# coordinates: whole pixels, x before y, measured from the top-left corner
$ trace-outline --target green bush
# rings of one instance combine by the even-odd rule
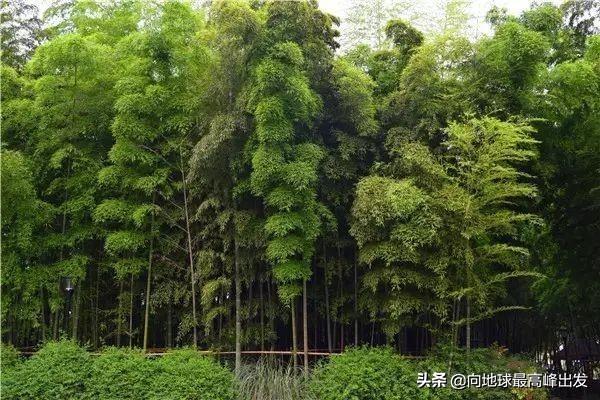
[[[448,384],[446,388],[438,388],[430,390],[435,400],[518,400],[522,399],[533,400],[548,400],[548,392],[544,389],[522,388],[470,388],[459,390],[450,388],[449,380],[451,375],[460,373],[466,375],[470,374],[509,373],[521,372],[528,373],[533,373],[537,371],[537,367],[529,361],[523,360],[515,356],[508,356],[504,348],[498,347],[472,349],[468,352],[464,349],[443,345],[433,350],[424,361],[420,362],[417,369],[421,372],[428,372],[430,377],[433,372],[447,372]]]
[[[152,380],[152,391],[151,399],[162,400],[230,400],[235,398],[233,373],[209,358],[198,354],[195,350],[189,349],[173,351],[154,361],[156,369],[156,375]]]
[[[315,370],[310,386],[310,390],[315,397],[322,400],[354,399],[367,400],[415,400],[428,398],[428,389],[417,389],[417,373],[410,362],[397,355],[389,348],[368,348],[362,347],[349,350],[338,356],[332,356],[328,362],[321,363]]]
[[[9,369],[3,376],[2,383],[2,399],[34,399],[38,400],[49,399],[81,399],[84,395],[84,384],[89,378],[89,355],[84,349],[69,341],[62,341],[58,342],[49,342],[37,353],[13,370]]]
[[[14,346],[0,342],[0,367],[3,372],[16,367],[20,364],[21,360],[19,353],[14,347]]]
[[[146,399],[150,397],[152,380],[156,378],[156,371],[155,362],[146,358],[140,350],[134,350],[111,347],[104,350],[101,355],[91,360],[91,375],[89,380],[86,384],[86,399],[115,400],[126,399]]]

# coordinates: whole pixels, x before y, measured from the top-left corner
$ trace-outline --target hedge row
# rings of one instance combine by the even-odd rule
[[[390,348],[358,348],[347,351],[341,356],[331,358],[328,362],[324,362],[315,369],[309,386],[312,397],[321,400],[340,400],[344,399],[367,400],[521,400],[545,400],[549,397],[546,389],[516,388],[476,388],[460,390],[451,389],[449,383],[447,388],[417,388],[417,377],[419,372],[427,372],[430,377],[433,372],[446,372],[448,376],[455,374],[513,373],[518,372],[532,373],[537,371],[535,365],[528,361],[506,355],[503,348],[475,349],[469,352],[451,347],[439,347],[422,361],[408,360],[396,354]]]
[[[233,374],[218,363],[190,349],[175,350],[160,358],[150,359],[146,357],[138,350],[108,348],[99,357],[92,357],[84,349],[69,341],[50,342],[33,356],[24,362],[16,363],[12,359],[10,350],[3,346],[2,359],[2,399],[100,399],[108,400],[116,399],[146,399],[231,400],[235,398]],[[4,352],[8,354],[7,359],[12,365],[4,365]]]
[[[16,353],[8,347],[2,346],[2,399],[178,399],[228,400],[236,398],[236,384],[233,373],[215,361],[190,349],[176,350],[156,359],[147,358],[138,350],[107,348],[99,357],[92,357],[84,349],[69,341],[49,343],[33,356],[24,362],[18,360]],[[305,393],[305,399],[334,400],[350,399],[361,400],[470,400],[474,399],[505,400],[545,400],[549,397],[545,390],[521,389],[480,389],[462,390],[417,388],[417,372],[486,373],[519,372],[535,372],[535,367],[529,362],[505,355],[500,348],[478,349],[467,352],[447,347],[440,347],[423,361],[410,361],[397,355],[390,348],[357,348],[323,361],[316,366],[309,381],[301,383]],[[242,391],[237,394],[240,398],[245,397]]]

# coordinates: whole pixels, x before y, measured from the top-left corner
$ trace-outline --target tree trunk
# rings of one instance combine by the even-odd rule
[[[308,318],[307,295],[307,282],[305,278],[303,281],[303,339],[304,361],[304,372],[305,378],[308,378],[308,368],[309,364],[308,355]]]
[[[72,330],[72,338],[76,343],[78,340],[78,330],[80,313],[81,293],[83,289],[83,280],[76,286],[75,300],[73,309]]]
[[[41,342],[44,342],[46,337],[46,321],[45,314],[44,299],[44,295],[43,286],[40,285],[40,301],[41,309],[40,313],[41,319]]]
[[[343,323],[344,304],[343,271],[341,261],[342,257],[341,256],[341,248],[338,239],[337,248],[338,263],[339,269],[338,268],[339,276],[338,275],[339,282],[339,287],[340,309],[339,321],[340,325],[340,351],[343,352],[344,350],[344,321]]]
[[[184,208],[186,228],[187,242],[189,263],[191,284],[192,306],[193,332],[193,347],[197,349],[197,322],[195,288],[195,281],[196,279],[194,266],[191,233],[189,217],[185,171],[183,164],[183,156],[180,148],[180,156],[182,180],[183,186]]]
[[[134,285],[134,279],[133,272],[130,277],[130,302],[129,323],[129,347],[132,348],[133,346],[133,307]]]
[[[154,212],[152,216],[150,234],[151,232],[151,237],[149,253],[148,260],[148,269],[146,286],[145,301],[144,325],[143,351],[146,352],[148,343],[149,323],[150,294],[151,286],[152,271],[154,235]],[[153,200],[152,204],[154,205],[155,201],[155,194],[153,194]]]
[[[118,311],[117,330],[117,338],[116,342],[118,348],[121,344],[122,326],[122,307],[123,285],[123,281],[122,279],[120,280],[119,293]]]
[[[471,313],[469,297],[467,295],[466,300],[466,320],[467,318],[466,327],[466,347],[467,351],[470,351],[471,347],[471,326],[470,319]]]
[[[274,332],[274,320],[272,310],[273,308],[271,292],[271,277],[269,276],[267,280],[267,298],[269,314],[269,326],[270,332]],[[274,344],[272,340],[271,339],[270,348],[272,352],[274,349]]]
[[[172,333],[173,329],[172,324],[172,302],[171,295],[168,300],[167,319],[167,347],[172,349],[173,345],[173,340]]]
[[[219,345],[221,345],[222,329],[223,318],[223,314],[221,313],[219,313],[218,332],[218,339]],[[223,301],[223,290],[221,287],[219,295],[218,304],[221,304]]]
[[[326,251],[326,245],[323,239],[323,248],[324,270],[324,293],[325,297],[326,317],[326,328],[327,338],[328,352],[331,353],[332,351],[332,341],[331,328],[330,305],[329,300],[328,277],[328,271]]]
[[[292,300],[291,307],[291,313],[292,335],[292,356],[293,360],[294,372],[296,371],[297,367],[297,333],[296,328],[295,305],[295,300]]]
[[[94,319],[93,336],[94,340],[94,348],[97,349],[99,340],[98,339],[98,326],[99,304],[99,290],[100,274],[98,266],[97,269],[96,281],[95,296]]]
[[[259,285],[260,307],[260,313],[261,345],[261,351],[264,351],[264,300],[263,287],[263,283],[261,279],[259,279]]]
[[[240,374],[241,364],[241,286],[239,266],[239,250],[237,238],[234,238],[234,248],[235,280],[235,370],[236,374]]]
[[[357,266],[358,260],[355,260],[354,267],[354,346],[358,346],[358,298],[357,277]]]

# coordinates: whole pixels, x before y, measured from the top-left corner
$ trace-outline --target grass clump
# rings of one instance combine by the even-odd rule
[[[285,364],[269,358],[260,358],[255,364],[243,364],[237,377],[238,395],[238,400],[314,400],[307,391],[307,383],[300,369],[296,369],[289,363]]]

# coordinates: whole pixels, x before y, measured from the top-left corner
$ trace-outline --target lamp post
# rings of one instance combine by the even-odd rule
[[[563,344],[563,350],[565,362],[566,372],[570,371],[570,364],[568,352],[568,330],[565,325],[561,325],[558,330],[559,337],[559,341],[562,340]],[[561,366],[560,364],[561,368],[562,370],[562,364]]]
[[[71,278],[69,277],[61,277],[61,289],[65,295],[66,300],[65,301],[65,307],[63,323],[63,328],[65,333],[68,332],[68,321],[70,313],[70,307],[71,299],[74,289]]]

